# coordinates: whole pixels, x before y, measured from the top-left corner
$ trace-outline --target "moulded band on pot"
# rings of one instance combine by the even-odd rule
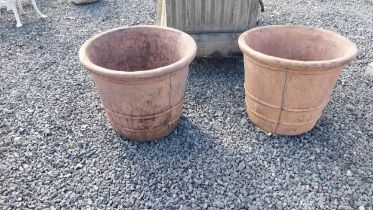
[[[159,139],[168,135],[177,125],[181,115],[187,82],[189,66],[196,54],[197,48],[193,38],[183,32],[170,28],[155,26],[135,26],[133,27],[124,27],[113,29],[95,36],[84,43],[80,50],[79,56],[81,62],[90,72],[112,126],[121,135],[133,140],[148,141]]]
[[[326,30],[307,27],[286,25],[287,26],[268,26],[251,29],[240,36],[238,43],[244,55],[245,74],[246,110],[251,121],[259,127],[268,132],[280,135],[296,135],[304,133],[312,129],[321,115],[330,98],[341,70],[354,59],[358,51],[354,43],[339,34]]]

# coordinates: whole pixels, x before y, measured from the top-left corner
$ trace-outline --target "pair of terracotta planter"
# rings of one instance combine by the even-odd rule
[[[144,141],[149,141],[161,138],[168,135],[177,125],[181,115],[186,88],[189,66],[196,54],[197,48],[193,38],[183,32],[170,28],[154,26],[134,26],[114,29],[95,36],[82,45],[80,52],[80,59],[82,63],[90,72],[113,128],[121,135],[133,140]],[[250,119],[258,126],[264,130],[275,134],[286,135],[297,135],[312,129],[328,101],[339,74],[343,67],[355,57],[357,50],[354,44],[347,39],[333,32],[298,26],[268,26],[250,30],[241,35],[239,39],[239,45],[244,54],[245,70],[246,107]]]

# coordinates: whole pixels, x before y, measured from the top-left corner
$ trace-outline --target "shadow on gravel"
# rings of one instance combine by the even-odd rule
[[[182,162],[190,160],[192,156],[199,155],[205,153],[210,149],[215,147],[218,142],[198,128],[198,126],[194,124],[186,117],[182,116],[178,127],[168,136],[160,140],[149,143],[143,143],[128,141],[122,138],[122,145],[128,150],[123,150],[127,154],[123,155],[130,160],[139,161],[135,160],[135,156],[141,159],[158,162],[158,164],[163,163],[169,164],[172,163],[179,164]],[[146,168],[147,163],[144,162]]]

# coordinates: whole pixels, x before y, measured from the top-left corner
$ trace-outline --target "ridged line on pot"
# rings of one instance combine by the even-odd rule
[[[177,125],[182,112],[182,107],[186,89],[188,74],[188,68],[195,56],[197,48],[193,38],[179,30],[158,26],[134,26],[113,29],[102,33],[90,39],[82,46],[79,54],[82,64],[89,70],[113,128],[121,135],[133,140],[144,141],[156,140],[168,135]]]
[[[265,131],[280,135],[296,135],[304,133],[312,129],[317,122],[329,100],[337,79],[343,67],[351,61],[357,55],[357,48],[351,41],[334,32],[302,26],[268,26],[256,28],[243,33],[240,37],[238,42],[241,49],[244,54],[246,109],[252,122]]]

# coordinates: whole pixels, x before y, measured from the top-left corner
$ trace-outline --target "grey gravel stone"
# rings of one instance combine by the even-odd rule
[[[95,2],[98,0],[72,0],[73,3],[78,4],[85,4]]]
[[[372,62],[368,64],[366,68],[365,74],[371,76],[373,76],[373,62]]]
[[[224,208],[224,206],[225,206],[223,202],[219,201],[215,201],[214,204],[216,207],[220,208]]]
[[[81,163],[77,163],[79,164],[75,165],[74,170],[79,170],[83,168],[84,167]]]
[[[250,206],[249,210],[258,210],[258,206],[254,205]]]
[[[245,168],[245,164],[242,160],[242,163],[241,161],[237,168],[237,170],[241,171]]]
[[[363,205],[367,210],[373,207],[373,102],[373,77],[364,75],[367,64],[373,60],[373,20],[371,16],[373,5],[371,1],[352,0],[348,1],[326,0],[269,0],[265,1],[266,12],[260,14],[260,25],[289,24],[301,24],[333,30],[349,38],[357,44],[360,53],[356,60],[342,71],[328,105],[314,129],[305,135],[290,137],[267,136],[249,121],[244,108],[244,75],[242,58],[196,59],[191,66],[183,114],[180,124],[175,131],[163,140],[147,144],[139,144],[120,137],[110,127],[96,90],[87,71],[79,63],[77,54],[81,43],[98,33],[118,26],[155,23],[156,0],[102,0],[92,4],[78,6],[64,0],[38,0],[39,10],[48,15],[48,19],[40,19],[32,10],[32,5],[25,4],[26,13],[23,17],[23,28],[16,28],[13,13],[2,10],[0,18],[0,209],[180,209],[221,209],[334,209],[357,209]]]

